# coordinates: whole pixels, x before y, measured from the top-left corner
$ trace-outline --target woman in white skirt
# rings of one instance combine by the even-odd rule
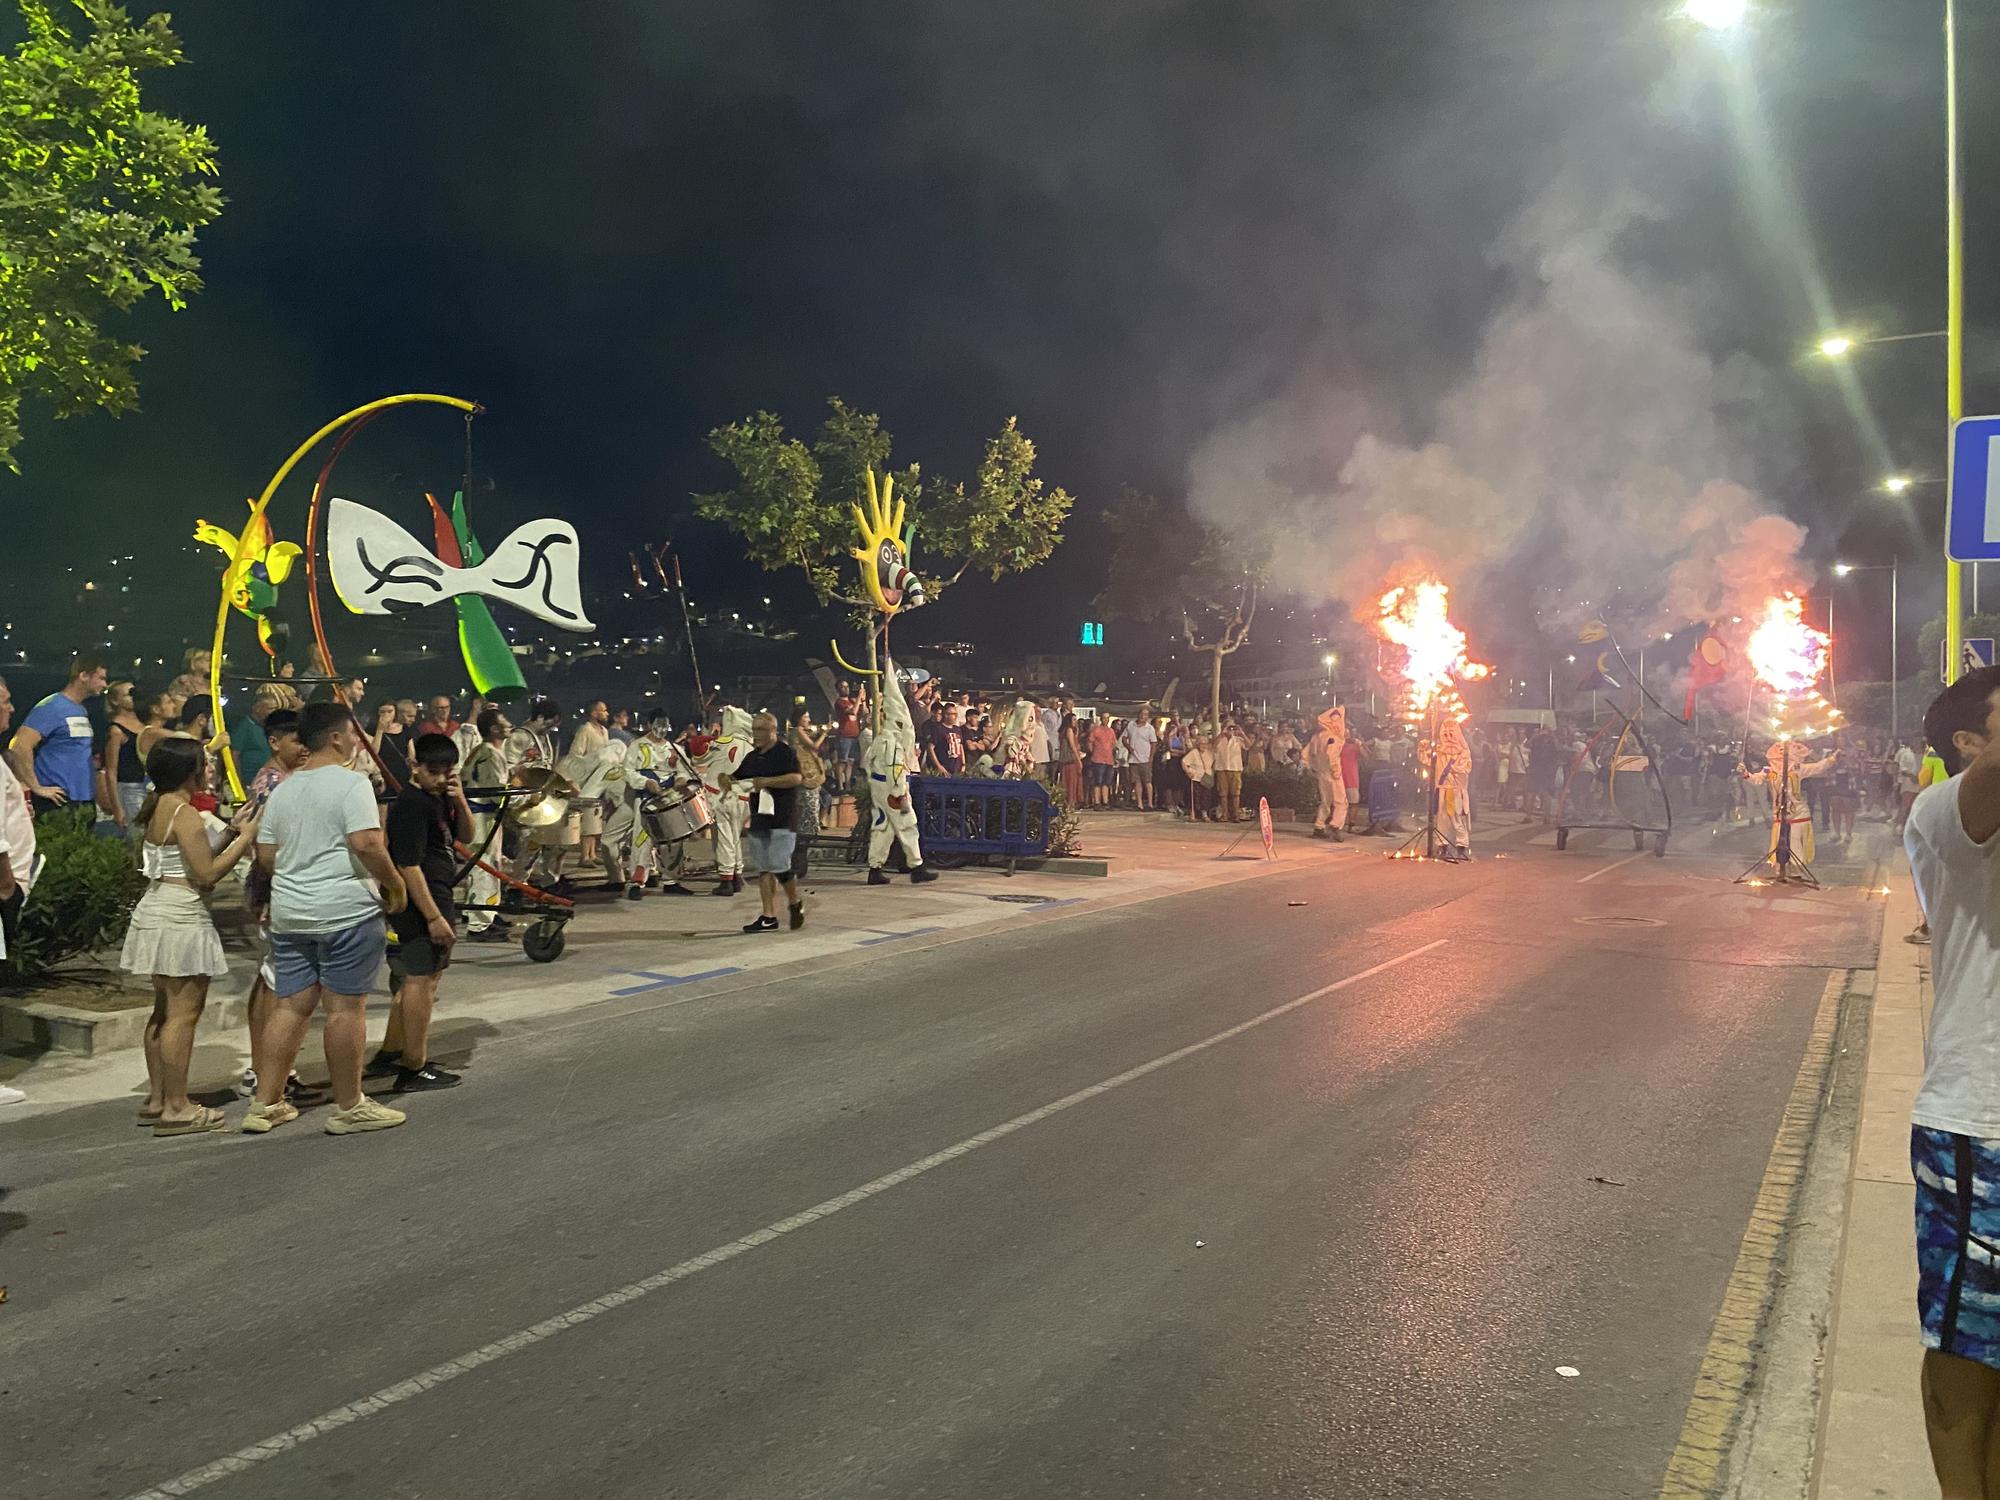
[[[130,920],[120,965],[127,971],[151,976],[155,1004],[143,1038],[149,1084],[147,1100],[137,1119],[160,1137],[190,1135],[223,1128],[223,1112],[194,1104],[186,1093],[195,1029],[203,1010],[211,980],[229,973],[221,942],[202,896],[254,847],[261,803],[249,806],[216,842],[190,799],[207,788],[208,756],[197,738],[162,739],[147,756],[146,771],[154,789],[139,809],[142,866],[149,883]]]

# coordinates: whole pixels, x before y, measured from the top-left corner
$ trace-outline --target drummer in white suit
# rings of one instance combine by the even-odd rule
[[[712,815],[696,768],[672,737],[673,727],[668,714],[663,709],[650,715],[644,735],[629,748],[624,768],[625,805],[607,828],[607,841],[617,832],[630,840],[630,878],[627,899],[640,900],[653,877],[658,877],[660,894],[682,896],[697,894],[679,879],[686,865],[688,842],[711,823]]]

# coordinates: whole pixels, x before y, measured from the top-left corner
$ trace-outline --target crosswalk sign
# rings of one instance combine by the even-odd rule
[[[1992,638],[1967,638],[1963,640],[1962,671],[1968,672],[1983,667],[1992,667],[1996,660],[1996,640]],[[1946,669],[1948,644],[1940,641],[1940,679],[1948,685],[1951,679]]]

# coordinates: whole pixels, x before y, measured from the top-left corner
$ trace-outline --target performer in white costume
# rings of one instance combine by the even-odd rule
[[[1039,758],[1034,754],[1041,727],[1037,705],[1026,699],[1016,699],[1004,726],[1002,740],[1006,776],[1013,779],[1031,778]]]
[[[502,889],[496,871],[503,866],[504,858],[498,830],[504,804],[500,799],[478,795],[479,791],[506,787],[511,775],[503,745],[511,732],[504,714],[497,708],[484,709],[473,726],[476,743],[462,759],[461,779],[468,792],[474,823],[472,848],[485,851],[479,865],[469,870],[467,895],[462,901],[469,935],[473,940],[498,941],[506,934],[509,924],[496,914]]]
[[[711,894],[730,897],[743,891],[741,835],[748,804],[748,794],[731,786],[725,789],[724,778],[733,777],[736,768],[751,751],[751,715],[741,707],[727,706],[721,710],[722,735],[712,742],[695,763],[715,817],[714,827],[717,885]]]
[[[645,810],[646,802],[663,794],[680,794],[703,798],[699,773],[672,737],[672,725],[667,714],[661,710],[650,717],[645,735],[631,746],[624,765],[624,801],[605,837],[611,839],[613,826],[630,847],[630,882],[627,888],[628,900],[641,900],[651,875],[658,874],[661,894],[680,896],[697,894],[679,880],[686,863],[686,843],[665,837]]]
[[[1441,725],[1437,743],[1430,751],[1430,763],[1436,767],[1437,784],[1433,794],[1438,798],[1436,825],[1443,860],[1470,861],[1470,806],[1469,787],[1472,768],[1472,756],[1461,726],[1455,719],[1447,717]]]
[[[558,757],[553,733],[562,716],[560,706],[548,697],[536,697],[529,705],[527,717],[504,742],[503,749],[510,780],[531,769],[555,770]],[[549,888],[558,884],[575,820],[574,814],[549,826],[523,831],[515,860],[514,877]]]
[[[1318,782],[1319,804],[1313,828],[1313,836],[1343,841],[1349,814],[1349,807],[1341,760],[1342,750],[1349,737],[1344,708],[1335,706],[1318,715],[1317,728],[1306,748],[1306,761]]]
[[[608,732],[609,712],[603,700],[593,700],[573,735],[568,753],[558,763],[558,771],[578,789],[572,806],[579,819],[580,855],[585,865],[601,861],[614,886],[623,884],[622,870],[604,856],[603,833],[611,803],[622,801],[622,768],[627,744],[614,738]]]
[[[1816,856],[1815,830],[1810,807],[1803,792],[1802,780],[1823,775],[1838,761],[1837,752],[1809,761],[1809,747],[1802,741],[1786,739],[1772,742],[1767,752],[1766,767],[1761,771],[1742,771],[1746,780],[1765,783],[1772,800],[1768,858],[1780,863],[1784,853],[1809,865]]]
[[[916,816],[908,782],[908,769],[916,758],[914,726],[892,661],[884,656],[880,684],[881,723],[861,762],[867,778],[871,815],[868,883],[885,885],[890,879],[884,867],[893,844],[901,842],[913,884],[937,879],[936,873],[923,866]]]

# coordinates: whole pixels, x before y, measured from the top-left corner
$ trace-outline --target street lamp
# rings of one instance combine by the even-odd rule
[[[1857,347],[1944,338],[1949,337],[1946,329],[1892,335],[1855,337],[1845,333],[1834,332],[1822,337],[1817,346],[1819,353],[1828,359],[1842,359]]]
[[[1891,572],[1891,687],[1892,733],[1900,734],[1899,667],[1899,562],[1893,559],[1888,565],[1854,565],[1837,561],[1832,569],[1837,577],[1846,578],[1857,572],[1886,571]],[[1829,598],[1829,635],[1832,635],[1832,604]]]
[[[1889,476],[1883,481],[1883,488],[1892,495],[1901,495],[1905,493],[1911,488],[1914,481],[1907,475],[1898,474]]]
[[[1681,12],[1686,18],[1711,30],[1729,30],[1741,24],[1746,18],[1748,10],[1747,0],[1686,0]]]

